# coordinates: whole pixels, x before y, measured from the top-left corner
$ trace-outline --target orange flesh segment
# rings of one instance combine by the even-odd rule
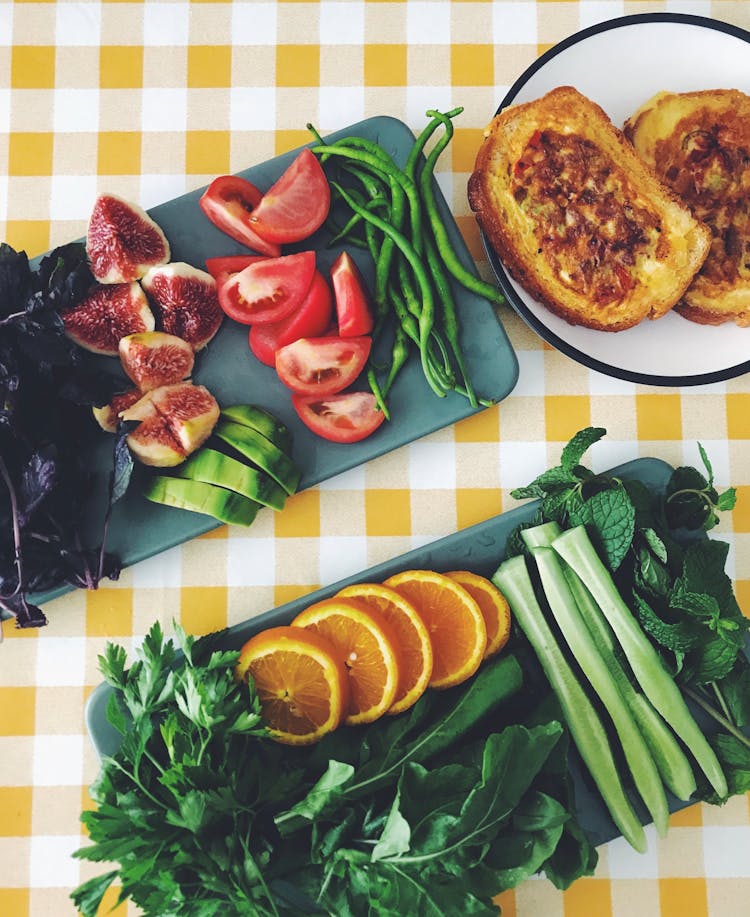
[[[433,652],[433,670],[429,685],[434,688],[447,688],[461,683],[475,673],[481,663],[486,648],[487,638],[486,627],[478,604],[462,586],[443,574],[425,570],[411,570],[394,575],[385,581],[385,585],[391,586],[401,593],[416,607],[430,634]]]
[[[338,726],[348,705],[348,686],[346,673],[333,648],[318,636],[290,627],[278,627],[262,631],[243,646],[237,668],[238,678],[252,677],[261,704],[262,714],[274,738],[284,743],[298,745],[311,744]]]
[[[372,722],[388,710],[393,703],[398,685],[399,665],[392,632],[384,620],[356,600],[334,598],[315,603],[295,618],[292,625],[313,631],[331,643],[348,670],[350,689],[349,709],[344,721],[348,726]]]
[[[377,583],[362,583],[346,587],[337,594],[341,597],[354,598],[363,601],[381,615],[392,626],[398,646],[400,677],[394,701],[387,713],[391,715],[401,713],[413,705],[421,696],[428,685],[432,673],[433,663],[432,645],[428,631],[414,606],[394,589]]]
[[[446,575],[464,587],[478,604],[484,620],[487,631],[487,644],[484,656],[485,660],[500,651],[506,644],[509,638],[511,621],[510,610],[507,600],[492,582],[483,576],[464,570],[447,572]]]

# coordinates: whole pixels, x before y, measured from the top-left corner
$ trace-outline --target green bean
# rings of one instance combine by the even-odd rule
[[[425,127],[417,138],[411,150],[404,169],[405,173],[413,179],[415,179],[417,168],[417,164],[427,142],[437,128],[443,123],[441,118],[433,115],[430,122]],[[444,114],[445,118],[452,119],[463,112],[463,107],[458,107]]]
[[[321,146],[315,146],[311,148],[313,153],[347,157],[368,166],[381,174],[387,179],[392,178],[401,186],[409,202],[409,215],[412,244],[417,253],[422,253],[422,224],[421,220],[422,212],[417,184],[395,165],[389,156],[387,161],[366,149],[360,149],[356,146],[350,147],[325,144]]]
[[[446,228],[440,216],[432,187],[432,180],[436,161],[453,136],[453,126],[450,119],[438,112],[430,110],[426,114],[441,121],[445,127],[445,132],[429,155],[419,178],[419,187],[428,217],[431,230],[441,257],[448,270],[461,285],[491,302],[501,304],[505,302],[505,298],[497,288],[485,282],[470,272],[459,259],[451,242]]]
[[[443,329],[451,349],[466,390],[471,406],[477,408],[478,404],[477,398],[468,374],[459,341],[459,327],[454,298],[449,281],[445,273],[432,238],[428,236],[426,240],[426,246],[428,261],[437,289],[442,308]]]

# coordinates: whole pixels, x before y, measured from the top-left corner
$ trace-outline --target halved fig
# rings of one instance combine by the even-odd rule
[[[115,284],[96,284],[84,298],[72,307],[61,311],[66,335],[80,346],[92,352],[114,356],[118,354],[120,338],[130,334],[154,330],[155,319],[145,295],[138,282]]]
[[[135,457],[146,465],[162,467],[176,466],[203,444],[210,435],[219,418],[220,409],[213,395],[204,386],[197,386],[189,382],[183,382],[172,385],[163,386],[148,392],[137,402],[120,415],[124,421],[142,421],[139,425],[127,438],[128,445]]]
[[[119,343],[119,354],[124,371],[143,393],[162,386],[177,383],[189,377],[194,366],[194,352],[191,345],[180,337],[160,331],[150,331],[123,336]]]
[[[136,388],[125,391],[114,396],[108,404],[101,407],[93,407],[92,410],[95,418],[100,427],[106,432],[114,433],[117,429],[117,424],[121,413],[130,407],[143,397],[143,392]]]
[[[96,198],[89,221],[87,231],[86,248],[93,275],[101,283],[121,283],[140,279],[150,267],[167,263],[170,257],[170,247],[162,229],[141,207],[112,194],[104,193]]]
[[[166,332],[184,338],[196,351],[205,347],[218,331],[224,315],[218,301],[216,282],[211,275],[184,262],[175,262],[150,269],[142,279],[142,285],[160,315],[162,329]]]

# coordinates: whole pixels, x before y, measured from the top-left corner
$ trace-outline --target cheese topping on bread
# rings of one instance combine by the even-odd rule
[[[469,202],[483,231],[511,274],[530,294],[570,322],[614,332],[664,314],[678,301],[708,253],[710,235],[673,192],[655,178],[600,107],[571,87],[559,87],[540,99],[503,110],[487,128],[468,187]]]
[[[736,90],[708,90],[681,94],[660,92],[626,121],[624,131],[638,153],[688,205],[696,217],[708,225],[712,233],[711,250],[700,272],[676,308],[687,317],[698,322],[715,324],[735,320],[739,325],[750,326],[750,97]]]
[[[618,301],[638,282],[639,271],[664,248],[661,239],[661,213],[652,203],[642,198],[625,171],[617,165],[591,140],[574,133],[562,133],[552,130],[535,130],[513,168],[512,195],[530,223],[530,228],[551,271],[573,292],[583,295],[598,305]]]

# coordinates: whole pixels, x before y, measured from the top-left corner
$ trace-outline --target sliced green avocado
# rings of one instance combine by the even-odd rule
[[[257,431],[249,427],[226,421],[220,421],[212,433],[228,444],[267,473],[283,487],[287,494],[293,494],[297,489],[301,476],[301,471],[289,457],[276,445]]]
[[[289,453],[292,447],[292,435],[288,428],[270,412],[256,405],[241,404],[222,408],[221,417],[226,420],[254,429],[276,445],[284,452]]]
[[[283,509],[287,496],[286,491],[281,487],[267,474],[236,459],[208,447],[203,447],[174,469],[179,477],[217,485],[277,510]]]
[[[248,526],[253,522],[261,505],[241,495],[206,482],[159,475],[154,477],[147,483],[144,494],[148,499],[154,502],[209,515],[225,523]]]

